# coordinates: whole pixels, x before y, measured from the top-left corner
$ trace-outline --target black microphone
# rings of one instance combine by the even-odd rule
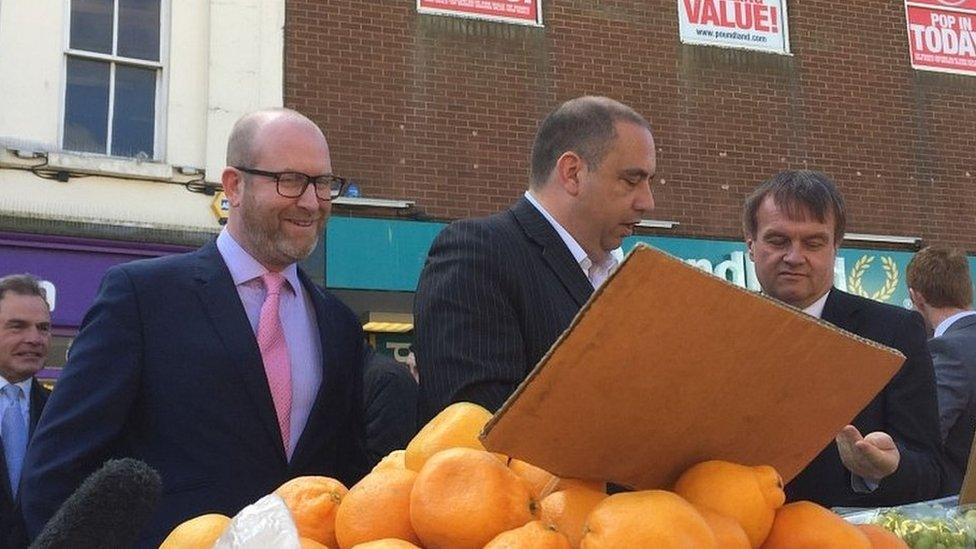
[[[34,549],[51,549],[69,547],[97,549],[114,549],[134,546],[155,508],[161,494],[161,478],[155,470],[141,461],[129,458],[108,461],[98,470],[91,474],[65,502],[48,522],[30,547]]]

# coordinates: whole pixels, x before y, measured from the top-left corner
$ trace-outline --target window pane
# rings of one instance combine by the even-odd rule
[[[116,72],[112,146],[112,155],[129,157],[142,156],[151,160],[154,155],[154,138],[156,70],[117,65]]]
[[[108,63],[69,57],[67,61],[67,79],[65,105],[64,134],[63,147],[67,150],[101,153],[106,152],[110,68]]]
[[[119,9],[118,55],[122,56],[155,61],[159,61],[160,39],[160,0],[119,0]]]
[[[114,4],[112,0],[71,0],[70,36],[70,48],[112,54],[113,16]]]

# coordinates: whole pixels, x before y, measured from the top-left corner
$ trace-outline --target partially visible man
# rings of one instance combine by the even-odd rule
[[[855,334],[901,351],[907,359],[890,382],[786,488],[788,500],[808,499],[827,506],[881,506],[930,499],[936,495],[942,475],[934,374],[925,341],[923,321],[917,313],[857,296],[833,288],[835,257],[844,235],[846,220],[844,200],[834,185],[823,173],[803,170],[782,172],[757,188],[746,200],[743,222],[749,253],[755,264],[757,277],[764,293]]]
[[[378,352],[367,346],[364,364],[364,402],[366,433],[366,449],[370,467],[375,465],[392,451],[404,449],[416,433],[418,429],[416,417],[418,385],[407,364],[403,364],[389,356]]]
[[[944,247],[930,246],[918,252],[907,266],[907,281],[910,297],[916,309],[920,312],[933,336],[927,343],[932,356],[937,385],[941,432],[946,458],[946,471],[942,491],[945,495],[959,493],[965,473],[976,427],[976,311],[972,311],[973,288],[968,259],[962,250]]]
[[[23,493],[20,482],[24,456],[32,433],[50,392],[34,378],[47,359],[51,333],[51,318],[45,292],[34,276],[17,274],[0,277],[0,438],[2,442],[2,458],[0,462],[0,549],[18,549],[28,545],[18,501]]]
[[[246,115],[232,129],[221,179],[230,205],[228,224],[216,240],[191,253],[125,264],[110,269],[73,345],[64,371],[41,419],[27,455],[23,507],[29,534],[35,537],[65,499],[108,458],[132,457],[146,462],[160,473],[164,485],[160,502],[138,545],[155,547],[177,523],[199,514],[215,512],[232,515],[289,479],[300,475],[329,475],[351,485],[365,472],[362,375],[364,337],[357,317],[334,297],[316,287],[296,264],[311,253],[331,211],[331,200],[340,194],[344,180],[333,175],[329,146],[321,130],[308,118],[288,109],[270,109]]]
[[[650,186],[656,170],[656,151],[649,123],[631,108],[609,98],[586,96],[567,101],[550,113],[539,126],[532,151],[529,190],[509,210],[487,218],[459,221],[443,230],[432,245],[415,296],[416,337],[414,346],[420,379],[420,425],[455,401],[471,401],[496,411],[565,330],[587,299],[619,263],[621,241],[654,205]]]

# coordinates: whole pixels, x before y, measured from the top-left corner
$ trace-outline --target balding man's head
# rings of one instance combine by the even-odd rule
[[[227,166],[236,166],[253,167],[260,161],[258,157],[261,149],[260,141],[265,129],[270,125],[285,123],[308,125],[320,134],[322,133],[316,124],[299,112],[285,108],[268,108],[246,114],[234,124],[228,140],[226,162]]]

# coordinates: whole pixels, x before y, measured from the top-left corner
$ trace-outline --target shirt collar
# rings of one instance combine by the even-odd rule
[[[949,317],[944,320],[935,328],[933,337],[941,337],[950,328],[953,323],[962,318],[969,316],[976,315],[976,311],[969,310],[960,312]]]
[[[546,219],[551,224],[572,254],[576,262],[578,263],[585,273],[589,273],[590,269],[593,265],[592,261],[578,242],[546,209],[533,195],[530,191],[525,191],[524,196]],[[608,270],[623,260],[623,253],[621,248],[617,248],[611,251],[605,262],[600,266]]]
[[[225,262],[236,287],[260,277],[270,271],[250,255],[233,237],[225,227],[218,236],[216,242],[218,250]],[[300,281],[297,274],[297,265],[293,263],[287,266],[281,273],[288,281],[293,291],[297,293],[300,286]]]
[[[830,292],[828,288],[828,290],[823,296],[813,303],[804,309],[803,308],[803,312],[807,314],[816,318],[821,318],[825,305],[825,304]]]
[[[29,376],[26,380],[13,384],[20,387],[23,392],[23,395],[27,398],[29,398],[31,393],[33,378]],[[4,387],[11,384],[8,380],[0,376],[0,395]]]

